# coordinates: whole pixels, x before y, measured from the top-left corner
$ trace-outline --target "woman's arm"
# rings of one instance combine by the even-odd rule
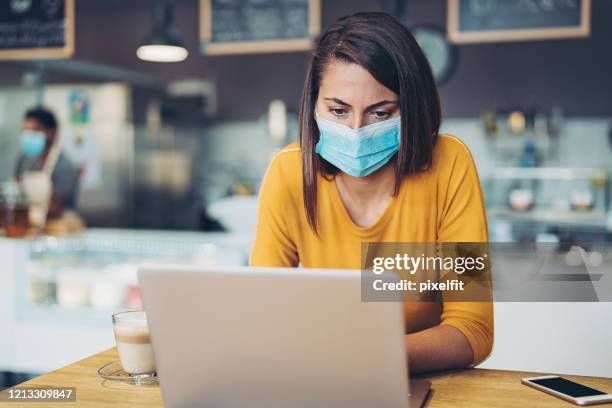
[[[418,332],[406,335],[405,340],[409,358],[409,366],[410,372],[418,372],[467,367],[471,364],[474,359],[474,355],[468,339],[457,328],[447,325],[440,325]]]
[[[490,274],[478,282],[478,290],[463,293],[464,299],[444,299],[441,325],[407,337],[408,346],[412,345],[412,350],[408,349],[410,360],[414,360],[414,370],[427,370],[464,367],[481,363],[490,354],[493,344],[493,309]],[[439,223],[438,232],[438,241],[452,243],[463,242],[482,243],[484,251],[488,241],[488,231],[484,201],[479,179],[473,159],[467,147],[456,138],[445,136],[444,148],[439,159],[443,159],[446,163],[439,180],[447,183],[439,190],[444,191],[438,204]]]

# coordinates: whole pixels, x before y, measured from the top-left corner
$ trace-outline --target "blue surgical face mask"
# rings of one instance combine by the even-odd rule
[[[33,158],[41,155],[44,151],[46,140],[45,133],[41,131],[24,130],[22,133],[20,143],[22,153],[27,157]]]
[[[316,119],[320,135],[319,141],[315,147],[315,152],[342,171],[354,177],[364,177],[381,168],[398,152],[401,138],[400,126],[401,120],[399,116],[356,129],[325,119],[317,114]]]

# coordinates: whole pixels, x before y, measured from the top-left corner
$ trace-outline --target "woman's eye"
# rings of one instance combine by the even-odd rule
[[[329,110],[333,115],[338,116],[344,116],[347,114],[347,110],[346,109],[338,108],[330,108]]]
[[[375,119],[379,120],[388,118],[390,115],[390,113],[386,111],[376,111],[371,114],[372,115],[373,115]]]

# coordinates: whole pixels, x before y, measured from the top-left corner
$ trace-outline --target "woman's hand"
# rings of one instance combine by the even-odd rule
[[[474,357],[472,349],[466,337],[455,327],[448,325],[438,325],[419,332],[406,335],[406,344],[408,352],[409,368],[410,372],[419,372],[450,369],[457,368],[467,368],[472,362]]]

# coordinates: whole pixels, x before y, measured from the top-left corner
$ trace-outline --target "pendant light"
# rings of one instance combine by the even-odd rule
[[[174,6],[170,0],[158,0],[154,10],[154,24],[152,32],[145,43],[137,49],[137,56],[142,60],[156,62],[179,62],[185,60],[188,55],[188,50],[184,47],[178,31],[173,21],[174,17]]]

